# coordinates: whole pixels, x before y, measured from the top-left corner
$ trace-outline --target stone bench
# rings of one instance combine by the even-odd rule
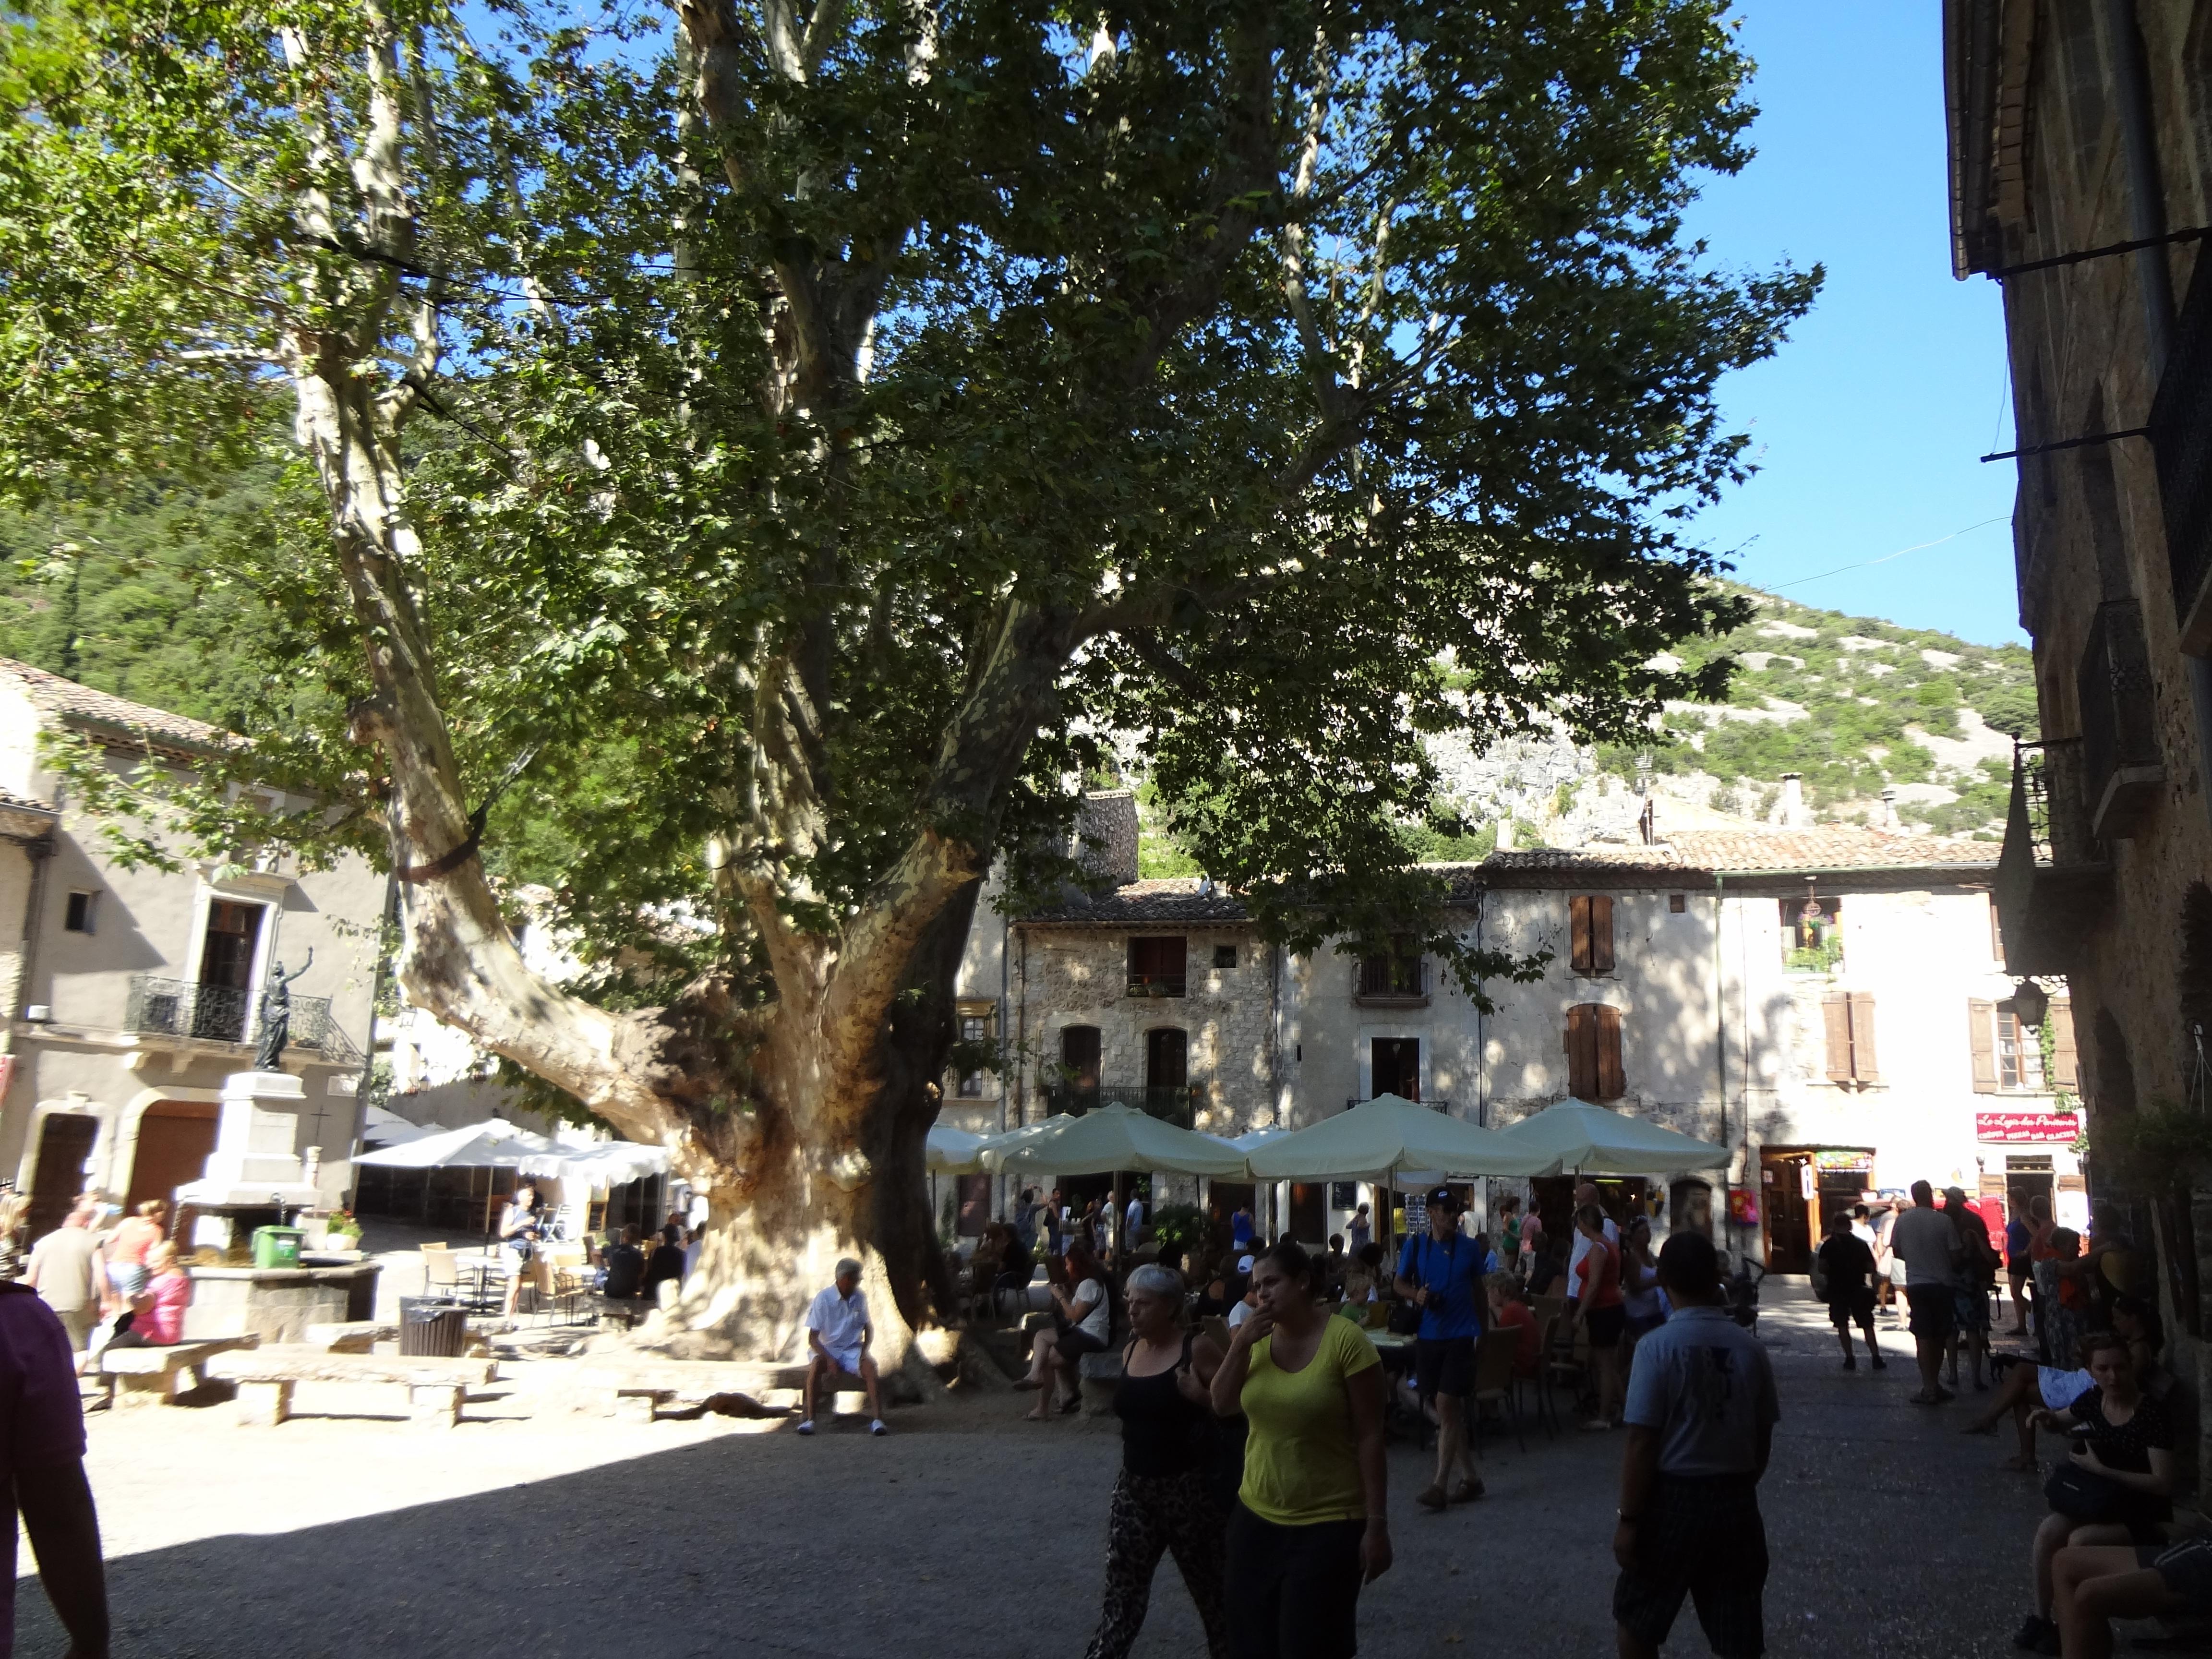
[[[209,1373],[236,1384],[243,1421],[274,1425],[291,1416],[295,1388],[301,1382],[356,1384],[386,1384],[407,1389],[410,1419],[422,1426],[451,1427],[459,1422],[467,1390],[489,1385],[496,1373],[495,1362],[485,1359],[405,1357],[333,1352],[304,1345],[281,1345],[216,1357],[208,1366]]]
[[[1079,1389],[1085,1415],[1095,1416],[1110,1414],[1124,1374],[1121,1353],[1118,1352],[1085,1353],[1078,1362]]]
[[[332,1353],[366,1354],[372,1352],[376,1343],[398,1340],[399,1330],[398,1325],[370,1321],[310,1323],[306,1328],[304,1346]]]
[[[774,1415],[763,1398],[775,1391],[795,1392],[802,1388],[806,1369],[804,1364],[767,1365],[741,1362],[675,1360],[656,1363],[586,1365],[576,1374],[575,1387],[584,1394],[599,1397],[604,1413],[638,1422],[651,1422],[660,1407],[676,1401],[705,1401],[729,1396],[743,1401],[748,1414]]]
[[[204,1382],[206,1364],[218,1354],[255,1348],[259,1338],[250,1334],[161,1346],[108,1348],[99,1356],[98,1369],[112,1402],[174,1403],[179,1395]]]

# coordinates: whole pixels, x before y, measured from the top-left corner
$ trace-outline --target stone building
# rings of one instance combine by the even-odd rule
[[[129,867],[114,856],[98,823],[74,807],[39,740],[46,732],[88,738],[118,771],[151,765],[189,772],[228,739],[204,724],[104,694],[20,663],[0,659],[0,915],[9,921],[0,941],[0,1165],[32,1194],[31,1236],[53,1226],[80,1188],[94,1186],[130,1204],[198,1178],[214,1143],[222,1080],[252,1063],[261,994],[276,964],[307,971],[294,988],[285,1068],[303,1079],[290,1152],[322,1148],[319,1187],[331,1204],[347,1189],[386,881],[357,857],[317,872],[273,852],[241,866],[183,857],[181,868]],[[267,788],[261,805],[277,813],[307,804]]]
[[[2019,478],[2014,522],[2021,622],[2033,637],[2043,740],[2021,750],[1999,886],[2008,967],[2016,974],[2065,975],[2076,1001],[2090,1124],[2118,1123],[2114,1144],[2159,1117],[2205,1109],[2203,1026],[2212,1023],[2212,286],[2201,251],[2212,216],[2212,7],[2196,0],[1946,0],[1946,70],[1954,274],[2002,283],[2017,424]],[[2160,1242],[2159,1287],[2188,1364],[2205,1325],[2198,1261],[2212,1229],[2185,1181],[2120,1179],[2112,1159],[2092,1163],[2100,1204],[2128,1216],[2139,1243]]]
[[[1994,847],[1856,829],[1680,830],[1650,842],[1503,853],[1478,865],[1445,866],[1455,927],[1474,943],[1548,962],[1539,981],[1491,984],[1486,1011],[1435,963],[1413,956],[1292,955],[1266,945],[1234,898],[1195,879],[1138,881],[1132,859],[1103,893],[1011,919],[981,909],[963,994],[985,988],[1003,963],[1009,1066],[988,1121],[946,1118],[982,1130],[1116,1098],[1223,1136],[1304,1125],[1387,1091],[1496,1127],[1569,1097],[1605,1102],[1732,1148],[1729,1167],[1620,1194],[1711,1225],[1783,1270],[1801,1270],[1823,1205],[1927,1179],[2018,1203],[2041,1191],[2077,1221],[2083,1211],[2070,1005],[2055,998],[2045,1036],[2016,1018],[1991,905]],[[1288,1182],[1255,1196],[1296,1236],[1318,1241],[1372,1189]],[[1004,1198],[977,1180],[963,1204],[975,1217]],[[1168,1183],[1164,1195],[1192,1198],[1194,1183]]]

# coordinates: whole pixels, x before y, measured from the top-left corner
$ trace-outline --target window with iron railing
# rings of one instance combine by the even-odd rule
[[[1412,935],[1395,936],[1389,951],[1362,957],[1354,972],[1354,994],[1356,1001],[1370,1004],[1411,1003],[1425,1002],[1429,994],[1428,962],[1419,952],[1417,942]]]

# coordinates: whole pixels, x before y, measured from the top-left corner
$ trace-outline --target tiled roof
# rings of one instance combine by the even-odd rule
[[[1115,888],[1095,898],[1072,890],[1067,902],[1030,914],[1024,921],[1108,927],[1169,922],[1236,922],[1248,920],[1243,905],[1224,889],[1210,886],[1203,892],[1200,877],[1141,880]]]
[[[1669,838],[1683,866],[1711,871],[1828,870],[1943,866],[1995,866],[1999,854],[1998,843],[1901,834],[1854,826],[1833,825],[1806,830],[1765,831],[1685,831]]]
[[[107,694],[15,659],[0,659],[0,672],[22,684],[34,705],[47,714],[76,725],[149,740],[159,745],[202,750],[223,749],[237,740],[217,726]]]

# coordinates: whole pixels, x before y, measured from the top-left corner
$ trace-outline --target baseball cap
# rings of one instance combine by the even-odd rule
[[[1255,1264],[1255,1257],[1249,1253],[1241,1255],[1238,1259],[1237,1266],[1239,1273],[1248,1273],[1251,1272]]]
[[[1458,1197],[1448,1187],[1440,1187],[1430,1191],[1425,1202],[1430,1206],[1448,1206],[1455,1209],[1461,1207]]]

